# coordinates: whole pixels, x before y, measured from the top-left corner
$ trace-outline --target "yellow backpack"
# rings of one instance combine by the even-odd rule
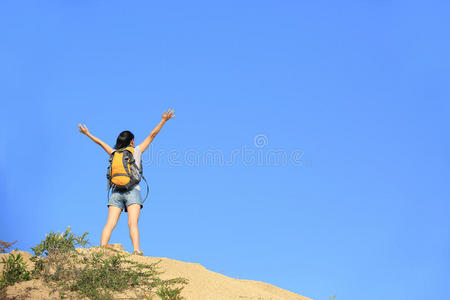
[[[147,193],[143,202],[147,199],[149,192],[149,187],[147,181],[143,175],[142,164],[142,160],[139,167],[137,166],[134,158],[134,147],[129,146],[125,148],[114,150],[111,154],[109,160],[109,165],[107,170],[108,190],[109,191],[111,187],[115,190],[124,191],[128,191],[140,182],[142,177],[146,183],[147,187]]]
[[[107,177],[110,182],[111,187],[117,190],[127,190],[129,189],[140,181],[141,170],[136,164],[134,158],[134,147],[126,147],[126,148],[115,150],[111,153],[109,160],[109,165],[107,173]]]

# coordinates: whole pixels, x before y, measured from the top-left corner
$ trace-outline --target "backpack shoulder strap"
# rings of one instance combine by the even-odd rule
[[[117,150],[118,149],[112,149],[114,150],[110,153],[109,158],[109,162],[112,162],[113,157]]]
[[[134,155],[134,149],[135,151],[134,147],[128,146],[130,147],[127,147],[123,150],[128,150],[130,152]]]

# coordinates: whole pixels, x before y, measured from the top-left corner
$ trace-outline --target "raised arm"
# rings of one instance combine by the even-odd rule
[[[160,122],[151,132],[149,135],[139,146],[140,147],[142,152],[144,152],[148,147],[154,138],[159,132],[165,123],[167,121],[175,117],[174,112],[174,111],[170,109],[166,112],[163,112],[162,120]]]
[[[78,127],[80,132],[86,135],[93,141],[97,144],[101,146],[109,155],[112,153],[113,149],[107,144],[98,138],[94,136],[89,132],[88,128],[84,125],[79,124]]]

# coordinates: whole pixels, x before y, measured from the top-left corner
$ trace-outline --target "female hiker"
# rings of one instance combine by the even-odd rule
[[[115,227],[122,211],[128,212],[128,223],[130,236],[134,249],[133,254],[144,255],[140,249],[139,244],[139,238],[138,223],[140,212],[143,206],[143,202],[141,197],[139,184],[135,184],[126,190],[118,190],[114,189],[107,204],[109,211],[107,222],[102,232],[101,239],[101,247],[107,247],[112,231]],[[130,147],[134,148],[133,156],[137,166],[141,166],[141,161],[142,153],[147,149],[154,138],[158,133],[166,122],[175,116],[173,110],[169,109],[168,111],[163,113],[162,119],[158,125],[154,128],[146,139],[140,144],[135,147],[134,135],[129,131],[124,131],[119,134],[114,149],[104,142],[90,133],[85,125],[78,124],[79,131],[87,136],[93,141],[100,146],[110,155],[113,151]]]

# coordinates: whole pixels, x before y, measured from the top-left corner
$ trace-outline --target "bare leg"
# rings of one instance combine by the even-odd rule
[[[115,227],[120,216],[122,210],[118,207],[114,206],[109,206],[109,213],[108,217],[107,222],[102,232],[101,241],[101,246],[105,246],[108,244],[112,231]]]
[[[130,237],[132,241],[133,245],[134,251],[138,251],[139,249],[139,239],[138,222],[140,214],[140,209],[141,209],[139,204],[132,204],[127,207],[128,215],[128,224],[130,233]]]

